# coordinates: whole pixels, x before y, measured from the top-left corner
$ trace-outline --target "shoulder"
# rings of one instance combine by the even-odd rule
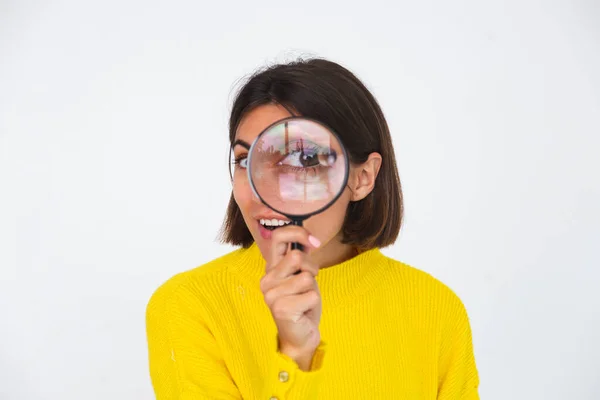
[[[464,313],[465,308],[463,303],[457,294],[446,284],[429,273],[401,261],[385,256],[388,263],[386,275],[385,284],[391,290],[397,290],[403,295],[409,296],[416,302],[425,304],[432,306],[439,310],[441,308],[454,313]]]
[[[213,260],[190,270],[176,274],[160,285],[153,293],[148,301],[147,310],[147,314],[158,313],[172,307],[175,304],[188,303],[192,302],[197,303],[201,303],[211,298],[218,297],[218,289],[226,287],[222,283],[230,274],[231,266],[237,263],[244,249],[237,249]]]

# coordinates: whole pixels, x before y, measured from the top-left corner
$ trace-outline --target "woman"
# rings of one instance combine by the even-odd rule
[[[473,354],[470,327],[464,306],[452,291],[429,275],[383,255],[379,249],[395,242],[400,229],[403,209],[401,189],[389,130],[381,109],[372,94],[350,71],[323,58],[272,66],[252,76],[238,93],[231,111],[229,136],[235,160],[232,174],[233,191],[222,230],[224,242],[242,247],[199,268],[177,275],[160,287],[150,299],[147,311],[150,372],[157,399],[445,399],[478,399],[478,377]],[[327,210],[308,219],[302,227],[287,225],[287,219],[264,206],[253,194],[245,172],[248,148],[261,131],[274,122],[290,116],[305,116],[324,123],[338,133],[349,155],[351,167],[347,186],[339,199]],[[304,244],[304,251],[288,249],[291,242]]]

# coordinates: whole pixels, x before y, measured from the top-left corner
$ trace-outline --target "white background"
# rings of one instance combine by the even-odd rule
[[[406,202],[406,217],[400,240],[385,253],[433,274],[458,292],[470,314],[483,400],[519,399],[568,400],[596,399],[600,390],[600,210],[600,4],[596,1],[380,1],[224,2],[73,1],[35,2],[2,0],[0,12],[0,400],[151,399],[153,395],[148,374],[144,314],[149,295],[168,277],[199,265],[232,249],[215,242],[230,191],[227,169],[227,119],[233,90],[238,79],[267,63],[290,60],[299,55],[319,55],[342,63],[362,78],[381,103],[393,135]]]

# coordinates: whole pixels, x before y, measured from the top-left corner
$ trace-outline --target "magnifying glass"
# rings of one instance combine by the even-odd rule
[[[289,219],[293,225],[302,226],[304,220],[327,209],[340,197],[348,181],[349,163],[346,150],[335,132],[316,120],[304,117],[289,117],[275,122],[260,133],[251,146],[248,154],[247,165],[248,178],[254,193],[266,206]],[[303,250],[302,244],[292,243],[290,248]]]

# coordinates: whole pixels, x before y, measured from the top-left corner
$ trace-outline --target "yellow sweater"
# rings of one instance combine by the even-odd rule
[[[321,270],[317,277],[322,298],[321,343],[314,356],[310,371],[302,371],[292,359],[278,352],[276,326],[260,292],[259,283],[266,265],[256,244],[247,249],[239,249],[200,267],[171,278],[154,293],[147,308],[147,328],[151,380],[158,400],[280,399],[338,399],[477,400],[479,382],[473,354],[470,327],[465,309],[458,297],[444,285],[427,274],[383,255],[378,249],[367,251],[343,263]]]

